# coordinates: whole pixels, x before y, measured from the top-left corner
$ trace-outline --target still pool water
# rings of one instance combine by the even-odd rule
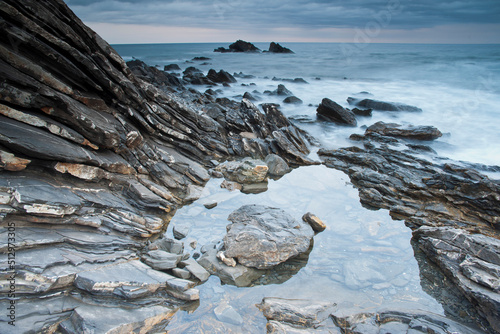
[[[178,311],[166,329],[170,333],[264,333],[266,320],[255,305],[265,297],[297,298],[331,302],[336,303],[339,315],[374,311],[378,309],[421,310],[444,314],[443,307],[422,289],[419,274],[419,269],[410,240],[412,231],[399,221],[393,221],[386,210],[372,211],[361,206],[357,191],[349,182],[349,177],[342,172],[321,166],[299,167],[278,180],[269,180],[268,190],[259,194],[245,194],[238,191],[231,192],[220,187],[223,179],[213,179],[206,185],[202,197],[192,204],[181,208],[176,214],[167,231],[167,236],[172,236],[172,228],[176,225],[189,225],[191,230],[184,242],[187,250],[193,254],[200,251],[202,246],[222,240],[226,232],[227,216],[233,211],[246,204],[262,204],[283,209],[298,220],[307,212],[313,212],[327,224],[327,230],[314,236],[314,244],[309,254],[292,261],[288,269],[282,272],[283,277],[265,277],[256,285],[249,287],[239,287],[221,284],[219,277],[213,276],[200,287],[200,302],[188,311]],[[215,313],[224,308],[232,308],[239,316],[233,313],[232,321],[220,321]],[[219,204],[209,211],[203,204],[214,201]]]

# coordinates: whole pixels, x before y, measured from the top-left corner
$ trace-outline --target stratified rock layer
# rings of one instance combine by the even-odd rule
[[[262,160],[270,154],[277,154],[293,165],[312,164],[304,133],[291,124],[275,106],[265,106],[262,111],[248,101],[215,100],[213,96],[183,87],[187,81],[136,60],[126,63],[102,38],[83,24],[61,0],[4,0],[0,7],[0,228],[1,240],[11,242],[1,247],[0,306],[5,309],[10,301],[8,280],[15,274],[19,306],[27,300],[35,311],[19,308],[17,316],[24,323],[34,324],[30,330],[38,332],[49,327],[73,334],[99,326],[113,332],[131,332],[137,328],[167,321],[175,306],[200,298],[194,282],[174,277],[161,270],[169,270],[183,276],[206,280],[209,274],[181,252],[166,249],[167,242],[152,243],[156,248],[144,249],[150,237],[161,239],[176,207],[199,198],[203,185],[211,178],[207,171],[220,160],[247,156]],[[191,84],[215,84],[212,80],[193,68],[184,74]],[[88,305],[99,305],[104,302],[108,310],[101,313],[104,318],[113,313],[113,321],[105,325],[90,312]],[[235,78],[223,71],[211,71],[208,76],[218,82],[235,82]],[[2,314],[0,332],[11,333],[13,329],[7,323]],[[16,264],[12,267],[7,261],[7,254],[15,248]],[[132,310],[147,304],[146,308],[131,317],[123,303]],[[79,296],[61,304],[53,296]],[[41,310],[52,300],[55,304],[46,312]]]

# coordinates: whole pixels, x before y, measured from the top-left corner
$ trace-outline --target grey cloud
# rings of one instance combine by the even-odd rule
[[[352,0],[348,2],[339,0],[317,0],[313,1],[301,0],[288,1],[280,0],[255,0],[251,1],[235,0],[213,0],[209,1],[195,0],[180,1],[176,0],[163,1],[155,0],[67,0],[68,5],[85,21],[101,22],[183,26],[232,29],[287,27],[333,28],[338,27],[362,27],[379,14],[389,18],[389,27],[396,29],[411,29],[438,26],[443,24],[484,23],[500,23],[500,0],[448,0],[444,1],[426,0],[415,1],[409,0]],[[395,12],[389,9],[398,7],[399,3],[400,11]]]

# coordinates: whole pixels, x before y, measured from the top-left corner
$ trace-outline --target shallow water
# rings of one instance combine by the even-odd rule
[[[245,194],[220,188],[222,179],[212,179],[206,186],[202,197],[194,203],[179,210],[170,224],[167,235],[171,233],[173,226],[188,224],[192,229],[185,241],[186,249],[195,254],[203,245],[222,240],[228,224],[227,217],[231,212],[246,204],[260,204],[281,208],[297,219],[307,212],[313,212],[326,223],[328,228],[314,237],[314,244],[308,258],[302,263],[303,267],[283,283],[240,288],[229,285],[221,285],[218,277],[212,276],[209,281],[199,286],[201,294],[200,304],[194,312],[179,311],[166,329],[171,333],[202,332],[256,333],[264,331],[266,320],[255,306],[264,297],[303,298],[337,303],[340,312],[347,314],[384,308],[401,309],[417,309],[443,314],[443,307],[425,292],[420,285],[419,270],[410,242],[411,232],[402,222],[393,221],[386,210],[373,211],[363,208],[359,202],[358,191],[349,183],[349,179],[344,173],[322,166],[297,168],[277,181],[270,180],[266,192],[258,194]],[[238,325],[218,321],[213,309],[228,304],[243,318],[243,323]],[[209,211],[203,204],[214,201],[219,205]],[[197,244],[195,250],[189,246],[194,240]]]

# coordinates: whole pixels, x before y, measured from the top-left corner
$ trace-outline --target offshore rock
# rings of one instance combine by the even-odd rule
[[[249,267],[253,267],[259,269],[265,269],[270,268],[308,250],[314,233],[311,227],[303,222],[296,220],[281,209],[273,208],[260,205],[245,205],[230,214],[228,218],[233,224],[227,226],[228,231],[224,239],[225,250],[224,255],[229,258],[235,258],[239,264]]]
[[[301,99],[294,96],[289,96],[283,100],[283,103],[292,104],[301,104],[304,102]]]
[[[329,120],[339,124],[344,124],[352,126],[356,126],[357,122],[355,117],[353,113],[339,105],[335,102],[327,98],[324,98],[321,103],[317,109],[317,114]]]
[[[275,53],[284,53],[293,54],[294,52],[288,48],[284,47],[277,43],[273,42],[271,42],[269,47],[268,52]]]
[[[403,126],[399,124],[391,123],[378,122],[368,127],[364,135],[370,135],[376,133],[384,136],[397,137],[416,140],[434,140],[442,136],[442,133],[436,128],[432,126],[414,126],[410,125],[406,126]]]
[[[376,110],[383,111],[401,111],[420,112],[423,110],[417,107],[396,102],[388,102],[380,101],[369,99],[362,99],[350,97],[347,100],[350,105],[354,105],[360,107]]]
[[[236,83],[237,81],[231,74],[223,70],[221,70],[218,72],[212,69],[210,69],[207,75],[207,78],[212,81],[218,83]]]
[[[225,47],[220,47],[214,50],[214,52],[220,52],[224,53],[229,52],[260,52],[260,50],[251,43],[241,40],[237,40],[236,42],[231,44],[228,49],[224,48]]]

